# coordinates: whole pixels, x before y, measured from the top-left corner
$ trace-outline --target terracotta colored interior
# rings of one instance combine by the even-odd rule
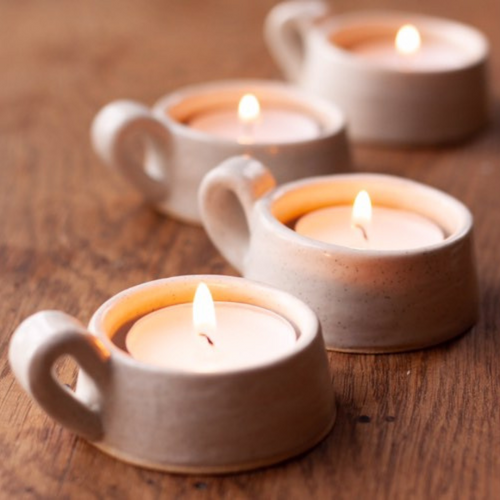
[[[329,38],[332,43],[337,46],[346,50],[350,50],[358,44],[374,40],[386,39],[389,42],[394,41],[398,28],[394,26],[353,26],[331,34]]]
[[[228,109],[237,110],[240,99],[245,93],[253,93],[259,100],[262,107],[282,107],[313,116],[320,124],[325,131],[338,128],[342,120],[340,113],[332,113],[324,110],[312,100],[308,101],[295,93],[282,88],[277,88],[249,84],[242,86],[222,86],[206,89],[200,88],[199,92],[192,91],[167,108],[165,112],[170,118],[182,124],[187,124],[197,115],[215,110]]]
[[[433,221],[442,228],[447,238],[457,233],[468,224],[468,213],[462,205],[449,196],[427,187],[402,180],[385,177],[368,176],[364,177],[352,176],[348,178],[341,176],[321,180],[317,180],[298,186],[293,186],[283,191],[278,191],[271,201],[270,209],[273,216],[283,224],[288,225],[306,213],[321,208],[337,205],[352,205],[356,196],[360,190],[365,189],[369,192],[373,205],[406,210],[417,213]]]
[[[306,342],[315,334],[317,328],[314,315],[306,308],[307,312],[297,304],[298,300],[282,293],[267,291],[254,287],[251,283],[240,278],[212,281],[209,276],[194,276],[187,279],[181,278],[164,280],[139,286],[123,292],[111,299],[99,309],[91,322],[94,330],[104,331],[106,336],[111,340],[125,328],[129,328],[131,324],[141,317],[154,311],[172,305],[192,302],[196,288],[201,280],[207,283],[215,301],[239,302],[255,305],[273,311],[287,319],[295,328],[297,332],[297,345]]]
[[[373,40],[387,39],[388,43],[394,43],[398,29],[405,24],[412,24],[416,26],[422,36],[423,42],[440,40],[455,46],[472,60],[483,56],[485,48],[483,39],[472,30],[465,26],[433,19],[415,17],[411,16],[399,16],[392,19],[382,19],[366,17],[357,20],[336,25],[335,29],[330,32],[327,38],[334,45],[345,50],[352,50],[356,45]]]

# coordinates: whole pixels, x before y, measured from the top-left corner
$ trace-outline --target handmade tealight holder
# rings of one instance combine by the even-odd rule
[[[484,126],[488,119],[489,109],[486,68],[489,50],[487,39],[477,29],[449,20],[409,13],[386,11],[364,11],[328,16],[328,7],[324,2],[287,2],[278,5],[270,12],[265,25],[265,34],[270,51],[288,79],[308,90],[334,101],[347,113],[351,138],[360,141],[417,145],[451,142],[466,137]]]
[[[371,174],[349,174],[311,178],[293,182],[274,189],[272,175],[262,164],[250,158],[238,157],[229,160],[208,174],[199,189],[204,226],[213,243],[233,266],[246,277],[270,284],[294,294],[310,305],[319,317],[327,347],[332,350],[366,353],[406,351],[438,344],[466,331],[476,320],[478,313],[478,291],[472,237],[473,217],[464,205],[447,194],[419,183],[391,176]],[[372,216],[357,212],[351,207],[356,196],[362,189],[368,192],[373,204]]]
[[[240,278],[216,276],[187,276],[154,281],[125,290],[104,303],[93,316],[87,329],[74,318],[58,311],[44,311],[29,317],[18,327],[10,343],[9,358],[14,373],[24,388],[50,416],[103,451],[119,459],[144,467],[182,473],[225,473],[251,469],[279,462],[306,451],[325,437],[334,423],[335,409],[325,348],[317,317],[307,305],[285,292]],[[80,368],[75,394],[53,376],[53,363],[62,355],[72,356]]]
[[[197,190],[204,175],[212,168],[228,157],[246,153],[260,159],[269,165],[277,179],[283,182],[311,175],[320,175],[348,169],[350,161],[344,115],[334,104],[279,82],[246,80],[216,82],[187,87],[164,97],[151,109],[132,101],[116,101],[105,106],[95,118],[92,127],[92,140],[95,150],[105,163],[121,172],[159,211],[191,223],[201,223],[197,203]],[[146,153],[144,162],[131,152],[131,145],[141,140],[145,143]]]

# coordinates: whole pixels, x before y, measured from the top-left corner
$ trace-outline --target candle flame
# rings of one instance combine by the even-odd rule
[[[372,206],[370,197],[367,191],[363,190],[358,193],[355,199],[353,206],[352,215],[352,226],[362,226],[371,222],[372,214]]]
[[[193,323],[196,334],[205,337],[207,341],[210,345],[214,345],[210,337],[216,329],[216,318],[214,302],[210,291],[207,285],[203,282],[198,285],[194,298],[193,305]]]
[[[238,110],[238,114],[239,120],[243,123],[252,123],[258,120],[260,115],[260,104],[258,100],[255,95],[251,94],[245,94],[239,102]]]
[[[396,49],[400,54],[405,55],[411,55],[416,53],[419,49],[421,45],[421,38],[420,34],[418,30],[415,26],[408,24],[401,27],[398,31],[395,39],[395,43]]]

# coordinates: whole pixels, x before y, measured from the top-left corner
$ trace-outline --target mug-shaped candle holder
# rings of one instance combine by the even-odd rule
[[[116,101],[105,106],[95,118],[92,127],[92,141],[95,150],[105,163],[121,172],[159,211],[190,223],[200,224],[200,217],[197,202],[197,191],[204,174],[230,156],[248,153],[269,165],[277,179],[284,182],[312,175],[322,175],[347,169],[351,163],[346,134],[346,124],[343,114],[337,106],[316,96],[312,96],[289,85],[277,82],[253,80],[215,82],[187,87],[164,97],[151,109],[132,101]],[[146,147],[145,163],[140,162],[129,149],[134,140],[143,140]],[[257,104],[254,99],[241,100],[248,93],[257,98]]]
[[[332,427],[335,417],[335,407],[323,339],[317,318],[310,308],[298,299],[284,292],[240,278],[213,276],[191,276],[159,280],[134,287],[118,294],[102,305],[93,316],[87,329],[75,319],[59,311],[44,311],[30,317],[18,327],[10,343],[9,358],[14,373],[24,388],[49,415],[108,454],[139,466],[181,473],[224,473],[250,469],[272,464],[302,453],[323,439]],[[191,304],[196,286],[202,281],[208,286],[215,300],[215,312],[219,307],[232,314],[222,317],[214,332],[215,345],[195,343],[206,339],[200,333],[175,331],[185,326],[182,321]],[[63,386],[52,376],[53,363],[62,355],[73,356],[80,368],[75,394]],[[251,346],[241,353],[238,344],[232,346],[238,360],[224,359],[225,354],[230,356],[231,338],[251,323],[263,327],[237,339]],[[202,353],[198,358],[185,349],[192,346],[219,350]],[[224,327],[224,321],[234,321],[226,337],[217,336]],[[159,350],[168,358],[166,362],[143,358],[157,355]],[[255,344],[253,334],[264,340],[261,346]],[[131,355],[118,346],[131,345]],[[152,324],[160,314],[159,330]]]
[[[275,189],[272,175],[262,164],[250,158],[238,157],[229,160],[208,174],[200,187],[200,205],[202,209],[204,226],[213,243],[233,266],[246,277],[270,284],[294,294],[309,304],[318,315],[327,347],[334,350],[366,353],[404,351],[435,345],[464,332],[475,323],[478,313],[478,291],[472,237],[473,217],[464,205],[447,194],[416,182],[386,175],[368,174],[349,174],[311,178],[289,183]],[[294,229],[312,213],[322,216],[322,209],[336,207],[344,210],[362,189],[368,191],[375,207],[379,207],[383,217],[393,212],[398,217],[403,216],[410,226],[416,224],[415,238],[423,238],[422,244],[398,245],[398,227],[382,228],[394,249],[385,250],[370,248],[370,240],[364,241],[362,227],[351,227],[349,219],[344,221],[347,231],[355,231],[361,240],[359,248],[317,240],[310,226],[300,234]]]
[[[266,19],[265,32],[269,50],[289,80],[316,94],[334,100],[347,114],[351,138],[361,141],[417,145],[455,141],[473,133],[485,125],[489,116],[489,100],[487,82],[488,41],[482,33],[470,26],[444,19],[403,12],[381,11],[361,11],[328,16],[328,6],[323,2],[286,2],[275,6]]]

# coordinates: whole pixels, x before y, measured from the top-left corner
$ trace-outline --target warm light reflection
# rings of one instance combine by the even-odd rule
[[[210,344],[212,344],[211,336],[214,332],[216,328],[216,318],[214,302],[208,286],[204,283],[200,283],[197,288],[193,303],[193,323],[196,334],[206,337]]]
[[[414,25],[406,24],[401,27],[397,33],[395,41],[396,50],[403,55],[410,55],[415,54],[419,50],[421,43],[421,38],[420,34],[418,30]]]
[[[238,109],[238,117],[242,123],[252,123],[258,120],[260,113],[260,105],[258,99],[252,94],[245,94],[239,102]]]
[[[353,226],[363,226],[370,223],[372,216],[372,206],[370,197],[367,191],[362,190],[357,195],[353,205],[352,216],[352,222]]]

